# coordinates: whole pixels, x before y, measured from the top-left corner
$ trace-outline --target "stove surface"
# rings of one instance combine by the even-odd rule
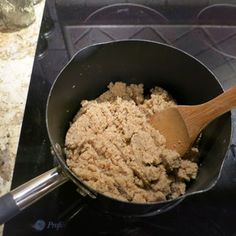
[[[46,100],[51,86],[57,75],[63,67],[78,50],[94,43],[104,42],[122,39],[145,39],[169,44],[181,49],[196,57],[212,70],[222,85],[226,89],[236,84],[236,5],[230,4],[211,4],[207,1],[192,1],[186,5],[183,1],[150,1],[118,1],[51,0],[47,1],[36,54],[27,101],[15,167],[12,186],[13,188],[57,165],[56,159],[52,156],[46,129],[45,116]],[[231,145],[227,154],[221,178],[215,187],[206,193],[189,197],[174,208],[162,214],[150,217],[115,217],[98,212],[89,205],[86,200],[77,193],[75,184],[69,182],[65,184],[35,203],[5,225],[4,236],[21,235],[128,235],[136,236],[143,235],[235,235],[236,203],[236,111],[232,115],[233,132]]]

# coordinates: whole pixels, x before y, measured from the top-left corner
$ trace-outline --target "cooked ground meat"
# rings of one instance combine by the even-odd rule
[[[67,163],[71,170],[84,182],[95,190],[111,197],[125,201],[138,202],[156,202],[175,198],[185,193],[186,186],[186,182],[196,178],[198,168],[197,163],[198,148],[192,148],[189,153],[182,157],[175,151],[169,150],[165,147],[165,138],[147,122],[147,117],[155,112],[175,105],[174,101],[166,91],[161,88],[157,87],[151,90],[151,94],[149,98],[143,97],[143,84],[135,85],[136,84],[127,85],[121,82],[110,83],[106,92],[96,99],[91,101],[82,101],[81,108],[75,117],[67,133],[65,143],[65,151],[67,158]]]

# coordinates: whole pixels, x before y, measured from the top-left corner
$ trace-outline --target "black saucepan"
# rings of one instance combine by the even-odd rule
[[[0,223],[4,223],[29,205],[68,180],[72,180],[79,188],[82,195],[87,195],[94,200],[89,203],[103,210],[114,214],[131,215],[147,215],[152,212],[162,212],[190,195],[206,191],[213,187],[218,180],[230,140],[231,132],[231,120],[230,113],[225,114],[210,124],[203,132],[200,144],[200,156],[201,164],[197,179],[190,184],[185,195],[173,200],[155,203],[141,204],[118,201],[93,190],[87,186],[76,176],[70,171],[65,162],[65,155],[63,150],[65,135],[69,127],[70,122],[78,110],[83,99],[94,99],[106,90],[108,84],[112,81],[122,81],[128,83],[143,83],[147,93],[150,88],[158,85],[169,91],[179,104],[193,105],[205,102],[220,94],[223,90],[214,75],[200,62],[191,56],[173,47],[158,43],[139,40],[129,40],[125,41],[118,41],[95,45],[85,48],[77,53],[61,72],[52,87],[48,99],[46,120],[49,138],[61,166],[53,169],[32,180],[3,196],[0,200]]]

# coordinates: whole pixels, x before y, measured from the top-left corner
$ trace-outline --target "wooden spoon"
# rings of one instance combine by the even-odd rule
[[[214,119],[230,110],[236,106],[236,85],[225,92],[213,99],[205,103],[199,105],[187,106],[181,105],[166,109],[162,111],[158,112],[151,116],[149,121],[153,127],[160,131],[160,132],[166,139],[166,144],[167,148],[177,151],[181,156],[185,154],[189,149],[202,130]]]

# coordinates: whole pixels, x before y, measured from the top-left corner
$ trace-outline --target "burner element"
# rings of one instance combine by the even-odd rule
[[[96,24],[126,24],[125,22],[129,21],[129,24],[164,24],[168,23],[168,20],[163,14],[156,10],[147,6],[138,4],[130,3],[119,3],[121,4],[116,4],[108,5],[104,7],[98,9],[88,16],[84,21],[84,23],[89,24],[94,24],[96,21]]]
[[[207,22],[211,25],[215,25],[212,27],[206,27],[206,31],[208,35],[208,39],[204,42],[215,51],[221,54],[226,57],[233,58],[231,59],[236,59],[236,31],[235,27],[236,17],[236,4],[215,4],[205,8],[198,13],[197,18],[199,23]]]

